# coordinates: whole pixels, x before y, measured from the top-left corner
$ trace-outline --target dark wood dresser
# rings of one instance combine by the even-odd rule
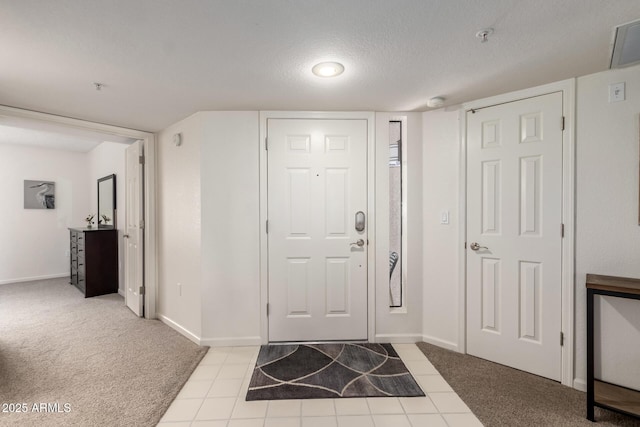
[[[70,232],[70,283],[78,288],[86,297],[90,297],[117,292],[119,287],[117,229],[81,228],[69,228]]]

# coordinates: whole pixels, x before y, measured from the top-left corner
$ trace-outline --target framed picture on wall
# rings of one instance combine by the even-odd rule
[[[24,209],[55,209],[55,183],[48,181],[24,180]]]

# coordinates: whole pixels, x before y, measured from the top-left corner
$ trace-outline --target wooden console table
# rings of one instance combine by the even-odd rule
[[[640,418],[640,391],[608,383],[594,378],[594,303],[595,295],[599,295],[640,300],[640,279],[635,279],[618,277],[587,274],[586,282],[587,294],[587,419],[594,422],[594,407],[596,406]]]

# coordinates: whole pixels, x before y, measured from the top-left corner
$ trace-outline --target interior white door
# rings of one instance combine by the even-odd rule
[[[561,311],[562,129],[562,94],[558,92],[468,112],[467,121],[467,350],[470,354],[555,380],[561,379]]]
[[[362,340],[367,338],[367,121],[361,120],[268,119],[268,159],[269,337],[270,341]],[[356,230],[358,215],[361,220],[362,230]]]
[[[125,298],[126,304],[137,316],[143,316],[144,298],[144,229],[142,221],[144,217],[143,178],[143,164],[140,160],[143,156],[143,141],[137,141],[126,149],[125,174],[126,187],[125,192],[125,230],[124,239],[125,261],[124,265],[125,273]]]

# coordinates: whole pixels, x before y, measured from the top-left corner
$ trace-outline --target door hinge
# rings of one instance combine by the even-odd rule
[[[140,220],[140,221],[139,225],[140,229],[144,229],[145,225],[144,220]]]
[[[144,295],[145,288],[142,286],[140,286],[139,289],[139,295]]]
[[[269,151],[268,150],[268,137],[265,137],[265,150]]]
[[[144,166],[145,162],[145,157],[143,156],[139,156],[139,164],[143,164]]]
[[[561,238],[564,238],[565,232],[565,228],[564,224],[561,224]]]
[[[467,242],[464,242],[464,249],[467,249]]]
[[[560,345],[563,346],[564,344],[564,336],[563,332],[560,332]]]
[[[562,117],[561,130],[564,131],[565,129],[565,118],[564,116]]]
[[[265,225],[266,232],[268,235],[269,229],[269,224],[268,220],[266,220]]]
[[[266,313],[268,317],[269,315],[269,303],[267,303],[266,306]]]

